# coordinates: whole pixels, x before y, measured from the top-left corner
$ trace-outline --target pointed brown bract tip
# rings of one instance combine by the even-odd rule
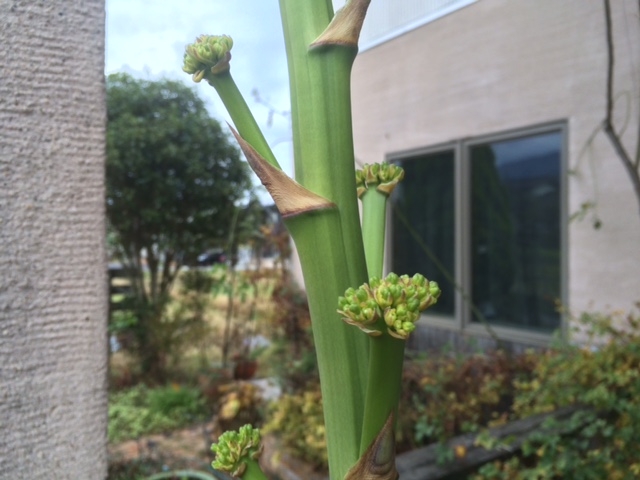
[[[340,45],[357,47],[360,33],[370,1],[371,0],[349,0],[344,7],[337,11],[333,19],[325,30],[309,47],[316,47],[332,45]]]
[[[336,208],[334,203],[308,190],[294,180],[289,177],[282,171],[269,163],[245,140],[241,137],[235,129],[229,125],[231,130],[239,144],[249,164],[270,194],[283,218],[293,217],[311,211]]]
[[[392,411],[388,417],[383,427],[377,436],[358,461],[349,471],[345,477],[345,480],[397,480],[399,477],[395,464],[395,439],[394,430],[395,416]]]

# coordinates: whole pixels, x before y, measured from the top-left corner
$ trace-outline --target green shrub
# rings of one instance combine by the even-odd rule
[[[110,442],[117,442],[129,439],[134,439],[147,434],[155,433],[182,427],[202,418],[208,413],[203,399],[198,389],[176,386],[170,386],[151,389],[141,384],[130,389],[110,395],[109,406],[108,438]]]
[[[396,430],[396,440],[399,453],[425,444],[446,440],[462,432],[474,431],[485,425],[505,421],[513,396],[513,380],[521,380],[532,374],[536,356],[532,353],[516,356],[500,352],[494,352],[489,354],[466,357],[454,357],[444,356],[423,361],[406,361],[403,376],[403,387]],[[275,432],[282,441],[284,447],[297,457],[304,459],[318,468],[326,466],[326,457],[321,395],[318,387],[307,388],[294,394],[285,395],[271,406],[263,432]],[[441,455],[443,461],[453,456],[454,452],[443,448]]]
[[[506,462],[497,462],[483,467],[474,479],[536,479],[540,478],[603,479],[623,479],[640,478],[640,330],[640,319],[632,316],[624,318],[619,314],[607,315],[585,315],[577,320],[591,336],[585,347],[568,346],[541,357],[532,380],[516,383],[517,393],[513,409],[515,418],[523,418],[532,414],[551,411],[564,406],[577,405],[582,407],[566,421],[549,421],[542,430],[530,436],[524,443],[521,457],[515,457]]]
[[[477,431],[481,426],[492,425],[504,422],[512,402],[514,390],[512,383],[529,377],[535,365],[536,356],[532,351],[521,355],[515,355],[499,351],[485,354],[479,354],[463,357],[441,356],[406,368],[404,385],[414,384],[412,395],[414,417],[416,446],[440,441],[442,442],[459,434]],[[401,420],[404,412],[401,408]],[[411,423],[405,419],[403,423]]]
[[[262,428],[263,433],[276,432],[284,447],[295,456],[308,462],[316,468],[326,470],[328,460],[327,456],[326,441],[321,395],[319,386],[300,393],[291,395],[285,394],[271,405],[267,424]]]
[[[180,281],[182,293],[198,292],[199,293],[210,293],[217,281],[217,280],[210,272],[194,269],[185,271],[180,273]]]
[[[150,411],[159,414],[176,418],[183,418],[187,420],[201,417],[205,411],[205,402],[199,390],[194,388],[189,388],[176,385],[170,385],[153,389],[148,391],[148,402]]]

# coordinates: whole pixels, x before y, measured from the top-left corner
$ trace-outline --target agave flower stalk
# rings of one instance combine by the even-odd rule
[[[331,0],[279,0],[289,69],[296,180],[307,189],[335,204],[335,209],[321,215],[308,215],[298,221],[307,225],[299,232],[291,231],[299,253],[310,304],[324,403],[330,474],[332,478],[342,479],[359,457],[359,446],[363,419],[368,357],[368,338],[339,321],[335,309],[336,298],[350,285],[358,285],[368,279],[355,189],[350,87],[351,68],[357,52],[357,41],[369,0],[350,0],[334,17]],[[321,244],[316,237],[321,233],[324,237]],[[331,228],[331,232],[324,232],[323,228]],[[344,260],[346,269],[341,264]]]
[[[367,267],[369,276],[382,276],[383,272],[385,230],[386,222],[386,211],[388,198],[398,184],[404,177],[404,170],[399,166],[384,162],[380,164],[364,165],[362,169],[356,170],[356,182],[357,196],[362,201],[363,213],[362,226]]]
[[[356,289],[350,287],[338,300],[338,310],[346,323],[356,326],[371,337],[371,350],[367,393],[365,407],[365,417],[360,447],[362,456],[377,442],[381,432],[386,428],[391,430],[386,435],[388,445],[383,446],[383,450],[394,450],[392,430],[400,391],[405,341],[413,330],[421,312],[436,303],[440,295],[440,290],[437,283],[428,281],[423,275],[416,274],[412,277],[391,273],[384,279],[373,277],[365,284]]]
[[[351,118],[350,75],[362,23],[370,0],[350,0],[334,15],[331,0],[279,0],[289,67],[296,180],[283,173],[230,74],[232,40],[225,36],[202,36],[186,49],[183,70],[193,76],[194,81],[205,80],[215,88],[225,104],[238,131],[233,131],[249,163],[272,196],[298,249],[308,296],[322,388],[331,479],[364,478],[395,479],[393,443],[394,414],[399,394],[404,342],[421,310],[437,299],[438,291],[423,277],[389,277],[377,281],[382,275],[385,198],[402,175],[395,166],[374,167],[366,183],[377,187],[363,197],[366,246],[363,239],[357,203]],[[371,307],[363,316],[372,315],[363,322],[357,320],[360,300]],[[365,335],[341,320],[341,316],[370,334]],[[336,311],[336,299],[340,297],[340,312]],[[348,287],[362,285],[357,291]]]
[[[200,37],[186,50],[183,70],[193,75],[195,81],[207,80],[220,94],[239,132],[237,137],[250,163],[273,197],[298,248],[308,295],[323,392],[331,474],[335,478],[342,478],[358,458],[362,421],[368,350],[368,340],[343,324],[335,310],[335,300],[348,286],[366,281],[367,275],[355,193],[353,150],[351,127],[349,78],[351,65],[357,50],[357,37],[352,37],[363,17],[363,9],[346,8],[347,20],[331,22],[333,15],[330,1],[314,0],[306,2],[281,1],[281,7],[291,74],[292,110],[297,183],[287,177],[281,171],[232,80],[229,71],[230,50],[233,44],[228,37]],[[343,35],[343,27],[349,23],[346,44],[332,45],[337,35]]]

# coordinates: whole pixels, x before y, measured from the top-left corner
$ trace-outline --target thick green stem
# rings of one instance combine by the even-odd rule
[[[331,0],[280,0],[281,11],[289,68],[296,180],[309,190],[333,202],[337,209],[320,213],[305,214],[287,221],[299,253],[310,304],[322,386],[331,478],[343,478],[351,466],[358,460],[368,356],[368,338],[340,321],[336,309],[337,298],[350,286],[360,285],[368,280],[356,196],[350,98],[350,71],[357,49],[352,47],[325,46],[310,50],[309,45],[324,31],[333,16]]]
[[[364,245],[368,274],[369,277],[382,277],[383,273],[385,233],[386,211],[386,206],[387,196],[373,188],[369,188],[362,196],[363,213],[362,222],[362,228],[364,240]]]
[[[403,363],[404,359],[405,341],[394,338],[386,333],[378,337],[371,338],[369,372],[367,390],[365,402],[363,427],[360,446],[360,454],[364,453],[381,431],[390,414],[397,411],[398,402],[401,390]]]
[[[366,269],[356,194],[354,172],[355,168],[352,129],[350,86],[351,67],[357,53],[357,48],[344,46],[327,46],[309,49],[309,45],[323,32],[332,17],[331,2],[326,0],[280,0],[280,4],[289,66],[296,180],[310,190],[335,203],[339,208],[346,252],[350,262],[349,270],[352,286],[359,285],[366,280]]]
[[[359,457],[359,444],[362,422],[364,385],[359,366],[363,360],[362,355],[361,341],[364,336],[341,321],[336,311],[336,300],[348,286],[348,261],[341,243],[340,215],[336,209],[316,212],[285,220],[294,240],[301,260],[313,326],[314,343],[316,347],[322,389],[325,425],[329,452],[329,465],[332,478],[342,478]]]
[[[209,83],[215,88],[224,104],[236,127],[241,136],[266,160],[272,165],[280,169],[280,167],[270,147],[231,75],[229,71],[210,76]]]

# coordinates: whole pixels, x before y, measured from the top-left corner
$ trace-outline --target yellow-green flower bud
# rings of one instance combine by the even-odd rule
[[[371,185],[379,183],[378,175],[380,170],[380,164],[373,164],[369,165],[364,165],[363,170],[364,178],[367,185]]]
[[[404,177],[404,170],[398,165],[383,163],[378,176],[379,180],[377,190],[389,196],[396,186]]]
[[[381,314],[372,292],[367,284],[364,284],[357,289],[350,288],[345,291],[345,295],[338,300],[338,312],[343,316],[343,320],[347,323],[357,326],[367,333],[375,335],[379,335],[381,332],[376,330],[372,327],[378,320]]]
[[[401,301],[403,294],[403,289],[401,285],[391,285],[390,284],[389,289],[393,297],[395,302]]]
[[[216,458],[212,464],[213,468],[220,471],[229,473],[235,477],[241,477],[246,468],[246,462],[252,460],[257,460],[261,452],[260,435],[259,430],[254,428],[250,425],[245,425],[237,431],[229,431],[222,434],[218,439],[218,443],[211,446],[212,451],[216,454]]]
[[[437,299],[441,295],[441,291],[438,284],[434,281],[430,281],[432,282],[429,282],[429,287],[430,295]]]
[[[407,307],[409,311],[414,312],[418,311],[419,310],[420,302],[417,298],[412,298],[407,301]]]
[[[229,70],[230,66],[229,64],[231,57],[230,51],[233,45],[233,40],[228,36],[200,35],[193,44],[187,45],[183,59],[183,71],[193,75],[194,82],[199,82],[210,75],[215,75]]]
[[[411,322],[402,322],[399,320],[394,323],[393,328],[388,328],[388,333],[392,336],[399,339],[404,340],[408,338],[409,334],[415,330],[415,324]]]
[[[358,196],[360,199],[370,186],[375,186],[377,190],[388,196],[399,182],[404,178],[404,170],[400,167],[396,165],[384,162],[379,164],[366,164],[360,169],[356,171],[356,183]]]
[[[411,279],[412,284],[418,286],[424,286],[428,283],[427,282],[426,278],[422,275],[417,273]]]
[[[357,195],[359,198],[366,192],[367,188],[366,182],[365,181],[364,174],[362,170],[356,170],[356,183]]]
[[[375,290],[375,297],[376,301],[380,308],[384,309],[392,305],[394,300],[393,296],[390,289],[386,287],[380,287]]]
[[[397,313],[395,309],[389,308],[384,311],[384,318],[386,325],[390,327],[393,326],[397,319]]]
[[[377,318],[377,310],[374,308],[365,308],[362,312],[362,317],[364,321],[361,323],[367,324],[367,325],[374,322]]]
[[[404,293],[406,298],[409,299],[413,298],[416,294],[416,289],[413,285],[409,285],[404,288]]]
[[[361,302],[365,302],[370,298],[368,290],[362,287],[360,287],[356,292],[356,296],[357,300]]]

